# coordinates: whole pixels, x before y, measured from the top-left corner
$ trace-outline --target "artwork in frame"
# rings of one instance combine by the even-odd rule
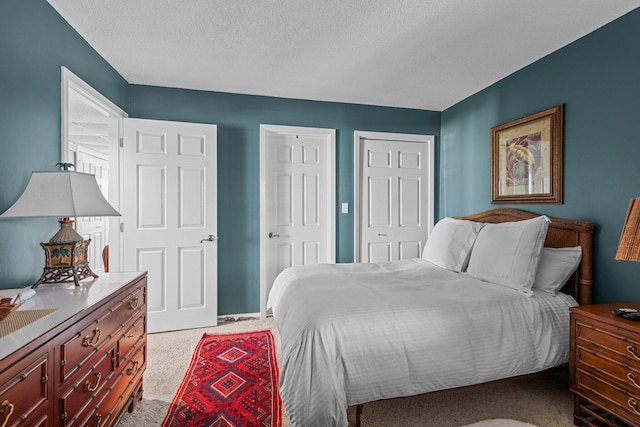
[[[561,105],[491,128],[491,203],[563,203],[562,163],[563,143],[563,106]]]

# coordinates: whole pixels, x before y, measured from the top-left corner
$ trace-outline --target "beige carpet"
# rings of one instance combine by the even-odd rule
[[[481,421],[477,423],[470,424],[464,427],[536,427],[534,425],[513,420],[505,419],[498,419],[492,420]]]
[[[430,393],[418,396],[374,402],[364,405],[361,422],[362,427],[433,427],[456,427],[460,426],[477,427],[572,427],[573,400],[568,388],[568,369],[564,367],[536,374],[479,385]],[[144,397],[132,414],[125,413],[117,427],[159,426],[188,367],[192,353],[203,333],[229,333],[243,331],[270,329],[274,335],[278,357],[280,349],[280,339],[274,320],[270,318],[265,320],[255,319],[227,322],[213,328],[151,334],[148,338],[148,362],[144,377]],[[348,413],[351,426],[355,420],[355,408],[349,408]],[[283,427],[288,427],[289,423],[285,412]]]

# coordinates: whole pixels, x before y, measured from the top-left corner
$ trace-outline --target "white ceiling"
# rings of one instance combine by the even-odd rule
[[[640,6],[639,0],[156,0],[47,0],[129,83],[279,97],[415,108],[441,111],[506,76]]]

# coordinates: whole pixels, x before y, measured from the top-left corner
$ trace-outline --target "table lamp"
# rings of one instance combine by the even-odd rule
[[[617,252],[615,258],[617,260],[623,260],[640,261],[640,198],[631,199],[629,206],[622,232]]]
[[[19,217],[60,217],[60,228],[48,243],[40,243],[45,252],[46,263],[41,278],[31,287],[36,288],[39,284],[50,283],[73,282],[78,286],[80,280],[90,276],[99,277],[89,268],[87,252],[91,239],[85,240],[73,227],[74,217],[99,216],[116,216],[120,215],[105,199],[98,185],[94,175],[66,170],[50,172],[33,172],[30,180],[23,194],[0,218]],[[66,169],[70,164],[62,164]]]

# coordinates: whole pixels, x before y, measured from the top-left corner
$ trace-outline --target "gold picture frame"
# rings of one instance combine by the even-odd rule
[[[563,106],[559,105],[548,109],[495,127],[491,128],[491,203],[554,203],[559,204],[563,203],[563,183],[562,179],[563,167]]]

